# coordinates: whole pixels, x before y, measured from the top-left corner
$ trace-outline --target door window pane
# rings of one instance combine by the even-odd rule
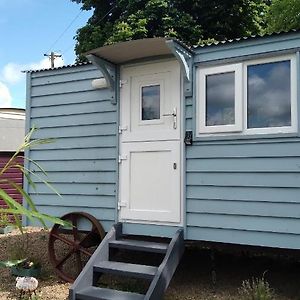
[[[142,120],[151,120],[160,119],[160,85],[151,85],[153,86],[148,86],[142,87]]]
[[[276,62],[248,66],[247,73],[248,76],[247,81],[247,93],[248,91],[247,100],[247,118],[248,128],[259,128],[274,127],[291,126],[291,89],[290,60],[286,61]]]
[[[229,72],[220,74],[206,75],[206,126],[224,125],[235,124],[235,72]]]

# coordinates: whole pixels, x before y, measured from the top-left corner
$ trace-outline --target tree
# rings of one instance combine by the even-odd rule
[[[270,33],[274,32],[287,31],[293,29],[300,29],[300,0],[273,0],[267,15],[267,25],[268,23],[267,31]]]
[[[94,9],[94,13],[85,26],[79,29],[75,37],[76,41],[75,51],[80,61],[83,57],[82,54],[89,50],[108,44],[112,44],[121,41],[144,38],[155,37],[174,37],[184,42],[189,45],[197,45],[208,39],[221,40],[250,35],[259,33],[264,25],[264,15],[270,0],[154,0],[70,0],[82,5],[82,10],[89,10]]]

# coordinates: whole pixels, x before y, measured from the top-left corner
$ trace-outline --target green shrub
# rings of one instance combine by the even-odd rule
[[[242,286],[243,287],[239,288],[239,295],[241,300],[270,300],[274,299],[274,293],[273,289],[271,289],[269,284],[265,279],[263,274],[262,278],[252,278],[252,280],[246,280],[242,282]]]

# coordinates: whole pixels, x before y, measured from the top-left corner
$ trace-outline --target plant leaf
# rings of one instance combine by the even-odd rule
[[[8,267],[8,268],[16,266],[26,261],[26,257],[25,259],[19,260],[12,260],[4,261],[0,261],[0,267]]]

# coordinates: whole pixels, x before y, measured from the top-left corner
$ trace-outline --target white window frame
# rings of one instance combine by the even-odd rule
[[[139,124],[142,125],[155,124],[159,124],[163,123],[162,120],[162,110],[163,108],[162,101],[163,103],[162,98],[163,94],[162,93],[162,87],[164,87],[162,83],[163,82],[158,81],[156,82],[144,84],[141,84],[139,88],[140,89],[139,94],[139,111],[140,109],[139,115],[140,113],[139,120]],[[143,105],[142,98],[142,92],[144,87],[150,87],[153,86],[159,86],[160,90],[159,99],[160,103],[159,104],[160,108],[160,112],[159,119],[143,120],[142,117],[142,103]]]
[[[251,60],[236,64],[224,65],[220,66],[203,68],[199,67],[196,71],[196,121],[197,137],[208,136],[214,136],[235,135],[240,134],[244,135],[267,134],[296,133],[298,130],[297,95],[297,59],[295,54],[290,55],[283,55],[270,58],[264,58],[255,60]],[[247,128],[247,101],[248,103],[247,94],[247,70],[248,66],[256,65],[275,62],[290,60],[291,84],[291,126],[255,128]],[[229,125],[206,126],[206,76],[209,75],[226,73],[228,72],[235,72],[235,124]]]
[[[244,130],[245,134],[265,134],[288,133],[297,132],[298,127],[297,122],[297,76],[296,55],[284,55],[286,56],[281,56],[269,58],[259,59],[245,62],[244,65],[244,94],[243,100],[245,109],[244,110]],[[276,62],[287,61],[290,60],[290,93],[291,97],[290,101],[291,107],[291,125],[289,126],[274,127],[252,128],[248,128],[248,116],[247,112],[248,106],[248,90],[247,92],[248,84],[248,80],[247,73],[248,66],[258,65],[263,64]]]
[[[242,87],[243,83],[242,78],[243,73],[242,68],[242,64],[232,64],[228,65],[206,68],[199,68],[197,71],[197,81],[198,85],[197,92],[197,103],[198,107],[196,116],[198,127],[197,131],[199,134],[206,133],[216,133],[237,132],[242,131],[242,101],[243,91]],[[235,99],[234,103],[235,113],[235,124],[220,125],[210,126],[206,125],[206,75],[214,75],[228,73],[233,71],[235,74]]]

